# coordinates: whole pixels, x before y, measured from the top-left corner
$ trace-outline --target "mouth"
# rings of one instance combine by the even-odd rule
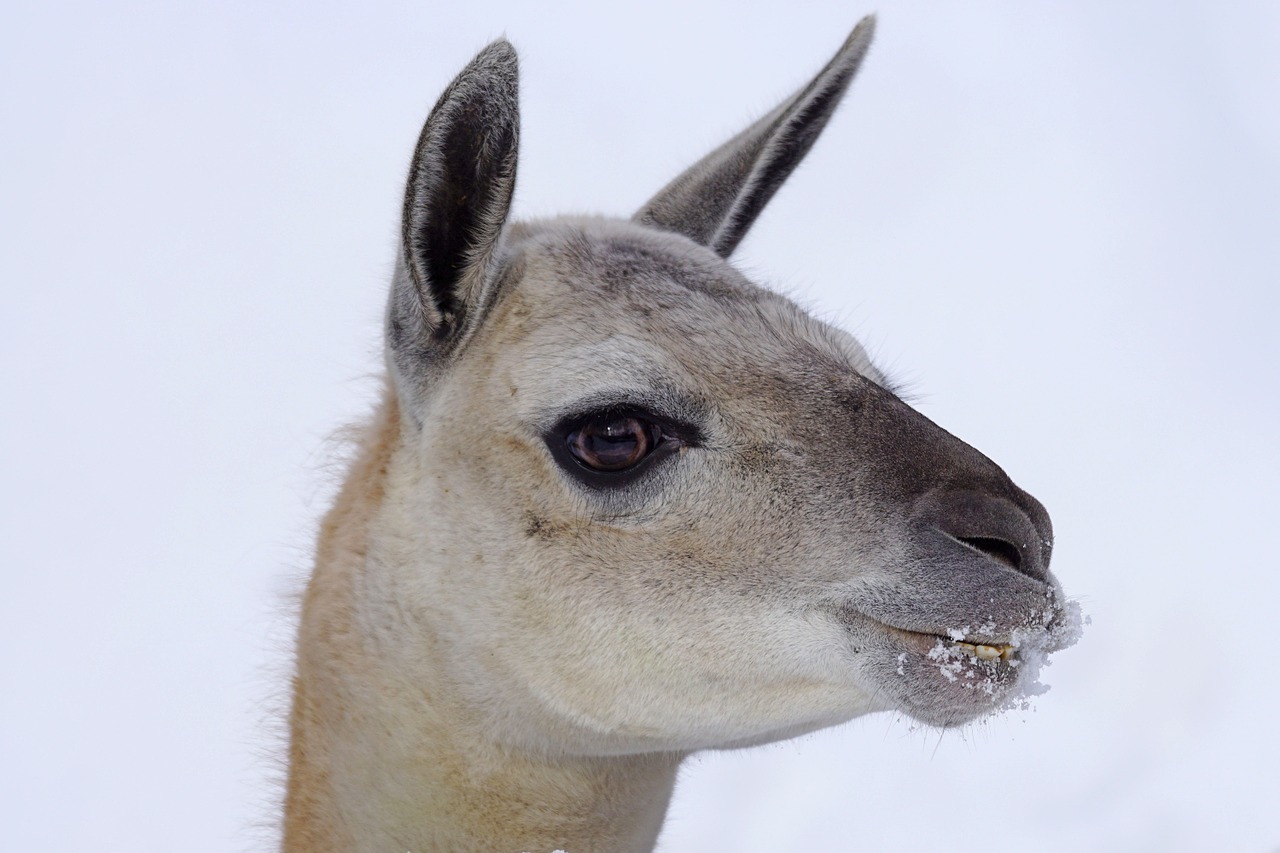
[[[998,628],[990,619],[976,627],[923,631],[900,628],[860,613],[846,615],[846,622],[865,643],[869,672],[893,707],[929,724],[953,726],[1004,708],[1027,708],[1029,698],[1048,689],[1037,680],[1049,654],[1070,644],[1074,637],[1065,623],[1073,622],[1069,614],[1055,612],[1048,620],[1034,616],[1015,627]]]

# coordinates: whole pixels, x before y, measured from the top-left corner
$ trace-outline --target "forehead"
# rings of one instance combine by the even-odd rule
[[[483,350],[515,387],[550,386],[565,397],[627,386],[678,387],[683,393],[717,400],[810,385],[856,372],[882,385],[884,379],[852,336],[810,317],[784,297],[760,288],[712,252],[685,239],[622,222],[603,220],[561,220],[518,228],[508,270],[512,280],[487,325]]]

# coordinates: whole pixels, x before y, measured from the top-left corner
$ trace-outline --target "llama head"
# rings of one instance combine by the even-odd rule
[[[725,260],[767,201],[807,151],[848,86],[871,40],[867,19],[809,85],[669,184],[629,221],[588,218],[509,223],[518,147],[517,66],[513,48],[500,41],[483,50],[440,97],[420,137],[406,191],[401,249],[387,314],[388,360],[401,416],[359,616],[396,658],[405,680],[444,678],[463,712],[500,742],[581,754],[675,751],[767,741],[889,708],[941,726],[968,721],[996,707],[1029,676],[1028,649],[1052,646],[1066,608],[1048,567],[1052,535],[1046,511],[985,457],[901,402],[855,339],[749,281]]]

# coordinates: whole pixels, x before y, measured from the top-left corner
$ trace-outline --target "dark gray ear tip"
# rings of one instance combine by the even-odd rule
[[[440,96],[428,119],[419,143],[419,149],[432,148],[442,143],[434,126],[446,127],[458,119],[458,111],[469,105],[480,123],[495,126],[515,126],[518,107],[518,58],[514,47],[504,37],[492,42],[476,54]]]
[[[518,55],[513,45],[505,38],[499,38],[482,49],[471,62],[468,71],[483,71],[488,73],[514,77],[518,74]]]
[[[872,42],[875,33],[877,21],[877,15],[873,13],[862,18],[854,28],[840,49],[839,53],[847,56],[856,61],[860,61]]]

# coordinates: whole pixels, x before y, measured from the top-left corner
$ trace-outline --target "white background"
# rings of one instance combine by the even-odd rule
[[[870,7],[847,3],[309,3],[23,3],[0,11],[0,443],[0,850],[225,851],[271,847],[281,744],[274,724],[287,685],[291,594],[307,571],[312,529],[333,488],[329,434],[367,412],[380,365],[380,319],[407,159],[426,110],[475,50],[505,31],[521,52],[524,120],[517,214],[593,211],[627,215],[680,169],[808,78]],[[734,258],[745,271],[856,333],[892,372],[910,381],[922,411],[994,458],[1051,510],[1058,539],[1053,567],[1094,620],[1081,644],[1056,659],[1036,708],[943,735],[882,714],[804,740],[688,761],[660,848],[665,851],[880,850],[1276,850],[1280,845],[1280,679],[1276,534],[1280,249],[1280,6],[1269,2],[879,3],[880,35],[844,107]]]

